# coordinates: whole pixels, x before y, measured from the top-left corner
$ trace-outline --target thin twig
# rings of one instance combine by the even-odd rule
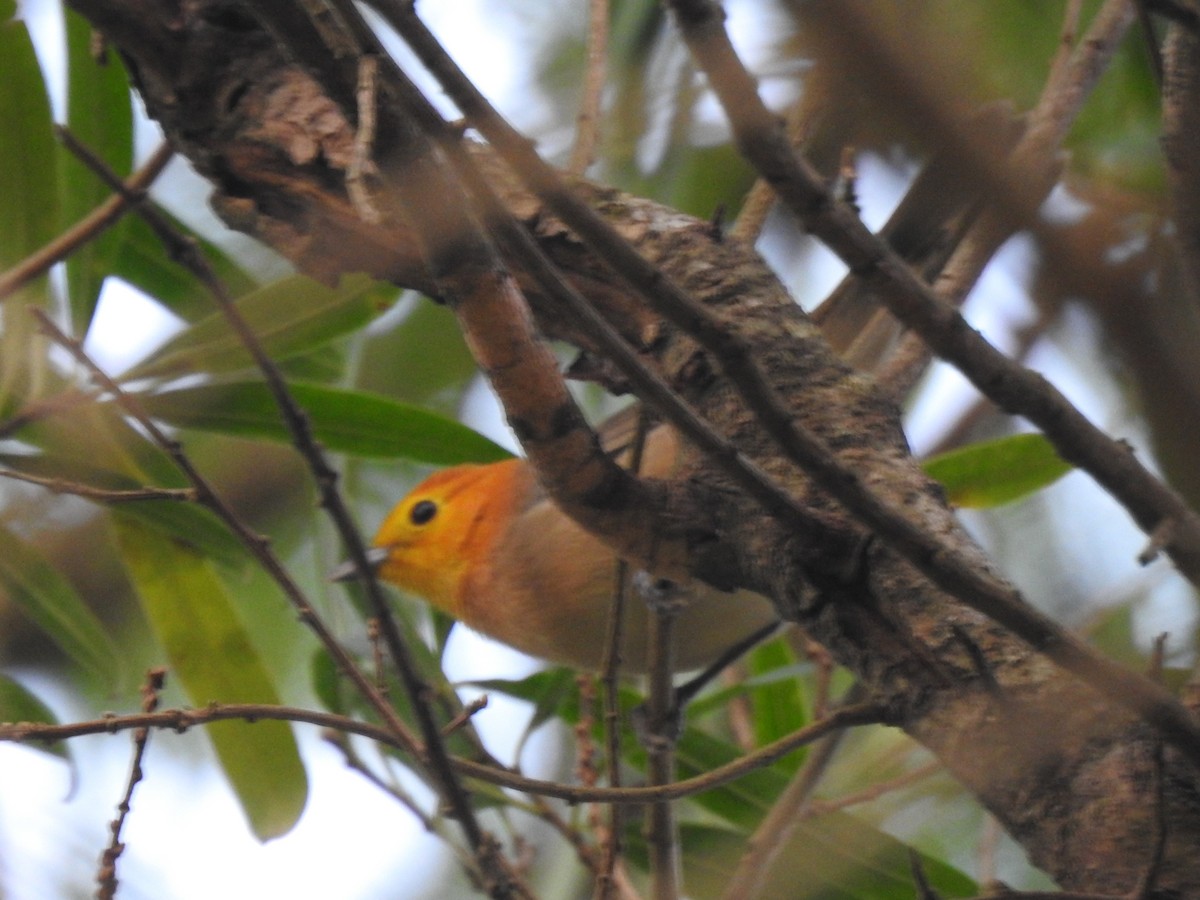
[[[57,478],[40,476],[7,469],[0,469],[0,477],[11,479],[41,486],[57,494],[68,494],[103,503],[112,504],[148,500],[163,500],[193,502],[198,498],[194,488],[169,488],[105,489]]]
[[[808,818],[815,818],[875,800],[887,794],[909,786],[915,783],[945,770],[945,765],[935,760],[893,778],[877,782],[859,791],[826,800],[815,800],[806,807],[803,814]]]
[[[575,140],[568,165],[568,171],[582,176],[594,160],[599,140],[602,106],[607,70],[607,55],[609,28],[609,0],[588,0],[588,18],[585,72],[579,113],[577,119]]]
[[[760,175],[751,188],[730,231],[732,237],[752,244],[757,240],[776,201],[775,192],[767,180]],[[788,112],[786,123],[787,140],[794,146],[800,146],[805,141],[816,117],[808,90],[804,90]]]
[[[16,292],[24,284],[48,271],[50,267],[66,258],[81,246],[99,235],[118,220],[131,204],[126,194],[141,195],[146,191],[173,157],[173,148],[165,141],[156,149],[143,166],[122,184],[127,194],[119,193],[109,198],[76,224],[57,236],[46,245],[4,273],[0,273],[0,301]]]
[[[601,678],[603,686],[603,732],[605,740],[605,760],[607,781],[610,787],[621,787],[621,719],[620,696],[621,650],[623,643],[627,603],[631,592],[631,568],[626,560],[618,558],[615,564],[614,595],[607,622],[605,652],[601,667]],[[623,851],[623,833],[624,809],[614,804],[609,810],[609,819],[603,842],[602,868],[596,880],[596,900],[607,900],[617,888],[614,877]],[[650,418],[643,406],[637,413],[634,433],[630,445],[629,471],[640,474]]]
[[[1063,13],[1063,20],[1060,30],[1058,46],[1056,53],[1051,63],[1050,71],[1046,83],[1059,83],[1066,68],[1070,63],[1078,40],[1082,11],[1082,0],[1070,0],[1065,5]]]
[[[424,811],[409,793],[393,783],[385,780],[370,768],[357,752],[345,731],[327,727],[323,735],[324,740],[340,752],[347,767],[356,772],[374,786],[404,806],[421,824],[427,832],[435,835],[438,831],[435,820]]]
[[[739,861],[736,869],[724,888],[722,897],[729,900],[760,896],[763,886],[780,851],[787,845],[811,800],[813,791],[826,771],[846,733],[840,730],[824,738],[811,749],[802,767],[798,770],[757,827],[747,843],[747,850]],[[861,699],[862,689],[858,684],[845,697],[847,703]]]
[[[979,885],[990,886],[996,882],[996,857],[1003,830],[996,817],[986,813],[981,828],[981,832],[977,854],[977,871],[976,878]]]
[[[586,788],[526,777],[509,769],[454,757],[451,762],[460,775],[531,794],[562,799],[572,803],[592,802],[634,804],[680,799],[721,786],[766,766],[838,729],[885,722],[886,710],[875,703],[866,703],[833,711],[830,715],[731,762],[695,777],[658,787]],[[177,709],[125,715],[107,715],[99,719],[60,725],[28,722],[0,723],[0,743],[50,743],[84,735],[114,733],[142,727],[159,728],[181,732],[216,721],[239,720],[278,720],[310,724],[358,735],[410,753],[409,743],[396,735],[390,728],[324,711],[264,704],[213,704],[201,709]]]
[[[112,900],[116,895],[118,880],[116,874],[116,865],[125,847],[121,839],[123,826],[131,810],[131,803],[134,790],[143,777],[142,764],[149,738],[149,727],[139,727],[133,733],[133,754],[124,794],[118,806],[118,815],[110,824],[110,841],[102,855],[97,878],[98,888],[96,896],[101,900]],[[153,713],[158,706],[159,694],[165,684],[166,668],[152,668],[147,672],[146,681],[142,688],[142,709],[144,713]]]
[[[383,217],[372,201],[367,179],[377,175],[377,169],[372,158],[377,127],[377,99],[378,59],[373,56],[364,56],[359,61],[358,83],[356,92],[357,106],[357,125],[354,138],[353,150],[345,181],[347,193],[355,209],[363,220],[371,224],[381,224]]]
[[[675,650],[677,609],[671,608],[669,599],[648,600],[648,643],[650,651],[648,660],[649,694],[646,704],[644,743],[647,755],[647,781],[652,787],[668,784],[675,780],[675,748],[680,718],[684,713],[676,704],[672,676],[675,669]],[[649,853],[653,900],[676,900],[680,892],[681,870],[681,848],[672,803],[665,800],[649,804],[645,833]],[[646,585],[645,592],[658,591],[657,586]]]

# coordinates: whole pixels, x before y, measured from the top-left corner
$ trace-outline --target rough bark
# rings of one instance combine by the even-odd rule
[[[1145,725],[1043,659],[1005,631],[939,591],[881,542],[869,540],[841,507],[778,455],[720,371],[720,364],[630,298],[617,277],[479,150],[510,208],[569,279],[636,343],[642,356],[710,421],[797,496],[829,528],[829,542],[801,543],[733,487],[721,470],[697,454],[685,473],[713,504],[715,533],[735,583],[767,594],[890,705],[895,723],[935,752],[1026,849],[1031,859],[1069,890],[1116,893],[1129,891],[1145,873],[1157,840],[1157,741]],[[213,186],[213,206],[230,226],[261,239],[318,279],[361,270],[405,286],[432,289],[412,236],[401,226],[369,225],[357,214],[344,189],[354,135],[345,115],[314,80],[281,56],[244,6],[224,0],[71,1],[122,51],[150,113]],[[659,205],[582,182],[577,188],[649,259],[719,315],[746,340],[799,421],[826,440],[845,463],[913,519],[988,566],[909,453],[896,410],[864,376],[845,367],[752,249],[716,234],[710,226]],[[1168,837],[1154,897],[1200,896],[1200,803],[1196,770],[1166,750],[1162,794]],[[575,329],[528,284],[532,304],[543,331],[591,348],[590,336]]]

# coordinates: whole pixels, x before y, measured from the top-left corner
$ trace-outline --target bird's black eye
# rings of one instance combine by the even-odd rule
[[[433,501],[426,499],[417,502],[410,511],[409,517],[412,524],[419,526],[425,525],[435,517],[438,511],[438,505]]]

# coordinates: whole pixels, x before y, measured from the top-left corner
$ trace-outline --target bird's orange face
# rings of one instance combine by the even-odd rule
[[[377,572],[380,577],[450,613],[458,616],[463,579],[470,571],[490,565],[495,545],[512,517],[520,460],[484,466],[461,466],[434,473],[411,492],[387,515],[372,543],[389,553]]]

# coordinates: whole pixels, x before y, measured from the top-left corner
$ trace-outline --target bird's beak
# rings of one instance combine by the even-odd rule
[[[360,574],[354,560],[347,560],[330,571],[327,577],[330,582],[344,582],[357,580]],[[366,550],[366,558],[368,565],[374,573],[378,571],[379,567],[385,562],[389,554],[388,548],[374,547]]]

